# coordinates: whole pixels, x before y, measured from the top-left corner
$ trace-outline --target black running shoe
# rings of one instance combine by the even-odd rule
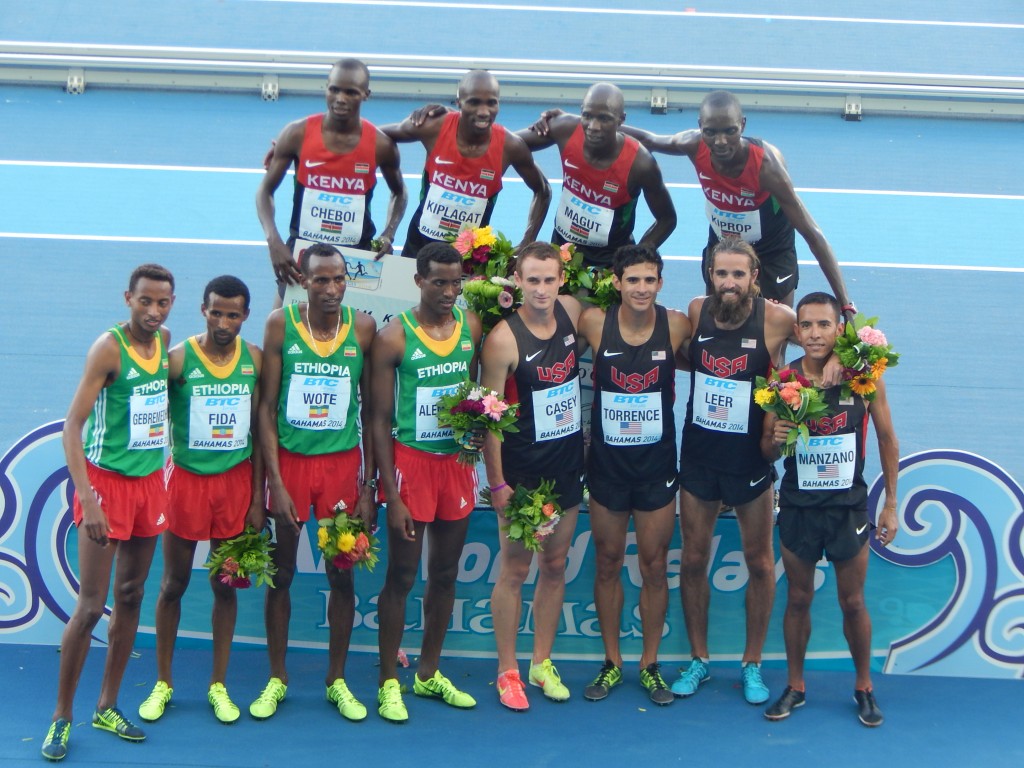
[[[853,695],[858,706],[858,717],[861,723],[869,727],[876,727],[881,725],[884,721],[884,717],[876,702],[871,690],[863,691],[857,689]]]
[[[787,686],[778,700],[766,709],[764,715],[766,719],[773,720],[781,720],[786,718],[791,714],[794,709],[801,707],[805,704],[805,692],[795,690]]]

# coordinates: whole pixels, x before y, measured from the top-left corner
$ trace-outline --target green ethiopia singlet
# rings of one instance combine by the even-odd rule
[[[181,380],[170,382],[169,394],[172,431],[171,452],[175,464],[197,474],[210,475],[223,473],[251,456],[250,423],[252,400],[257,381],[254,362],[247,346],[240,337],[236,337],[235,350],[231,360],[223,366],[215,365],[203,352],[197,337],[190,337],[184,345],[184,356]]]
[[[471,334],[462,309],[453,307],[456,324],[450,339],[438,341],[429,337],[418,324],[411,310],[404,312],[400,315],[406,339],[404,356],[397,370],[395,422],[397,440],[403,444],[419,450],[435,453],[454,453],[458,450],[451,428],[439,428],[437,421],[438,401],[441,395],[452,392],[461,383],[469,379],[469,365],[474,353]]]
[[[167,438],[167,392],[168,360],[161,333],[155,333],[156,352],[151,359],[144,359],[132,348],[121,327],[115,326],[109,331],[120,344],[120,371],[116,379],[100,391],[86,424],[84,445],[86,459],[94,465],[131,477],[146,476],[162,468]]]
[[[363,367],[363,352],[356,335],[354,309],[342,305],[341,325],[334,340],[319,343],[321,349],[333,350],[324,355],[316,351],[317,346],[302,321],[298,304],[291,304],[285,310],[285,331],[282,349],[282,369],[278,411],[278,429],[279,445],[289,451],[305,455],[319,455],[352,449],[358,445],[360,436],[359,409],[359,382]]]

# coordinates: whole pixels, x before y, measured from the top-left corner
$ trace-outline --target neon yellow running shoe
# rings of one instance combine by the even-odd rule
[[[47,734],[42,744],[41,753],[44,758],[51,761],[60,761],[67,755],[67,746],[69,738],[70,722],[62,717],[51,723]]]
[[[470,695],[456,688],[453,683],[439,672],[435,671],[434,676],[423,682],[418,676],[418,674],[414,675],[414,682],[413,693],[418,696],[432,698],[441,698],[445,703],[457,708],[471,708],[476,706],[476,700]]]
[[[145,721],[152,722],[158,720],[164,713],[166,706],[172,698],[173,690],[165,681],[157,681],[152,691],[146,699],[140,705],[138,711],[139,717]]]
[[[271,717],[276,711],[279,703],[285,698],[287,687],[282,680],[276,677],[271,677],[267,684],[257,699],[252,702],[249,709],[251,717],[261,720]]]
[[[234,723],[239,719],[240,713],[239,709],[231,699],[224,685],[218,682],[211,685],[208,692],[208,700],[212,707],[216,717],[221,723],[228,724]]]
[[[351,721],[362,721],[367,715],[366,707],[351,693],[343,678],[337,678],[326,690],[326,699],[336,705],[341,715]]]
[[[529,679],[531,685],[542,688],[544,696],[554,701],[561,702],[568,700],[570,696],[569,690],[561,681],[558,671],[549,659],[545,659],[540,665],[531,664]]]
[[[401,687],[397,679],[389,679],[379,688],[378,697],[378,712],[383,719],[393,723],[405,723],[408,719],[408,713],[402,698]]]

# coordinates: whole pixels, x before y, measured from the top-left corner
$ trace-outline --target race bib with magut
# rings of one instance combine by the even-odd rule
[[[609,445],[642,445],[657,443],[663,437],[662,412],[662,399],[660,393],[635,395],[611,392],[601,392],[601,411],[604,442]]]
[[[842,490],[852,486],[856,463],[856,433],[822,436],[810,436],[806,443],[801,439],[797,439],[795,455],[799,490],[829,489]]]
[[[196,450],[228,451],[243,448],[248,444],[251,410],[251,394],[224,397],[220,396],[205,397],[193,396],[190,401],[189,430],[189,449]]]
[[[559,438],[579,431],[581,411],[579,376],[563,384],[532,392],[535,433],[535,440],[539,442]]]
[[[751,383],[720,378],[701,373],[696,375],[693,398],[693,423],[707,429],[730,433],[747,433],[751,394]]]
[[[351,395],[351,379],[347,377],[336,377],[304,375],[293,375],[290,380],[285,415],[287,423],[297,429],[320,431],[327,430],[341,430],[345,428]]]
[[[555,229],[567,241],[578,244],[595,247],[603,247],[607,245],[614,214],[612,209],[582,200],[570,190],[564,187],[556,214]]]
[[[362,238],[365,210],[365,197],[361,195],[328,193],[312,189],[304,189],[301,205],[298,238],[337,245],[357,245]]]
[[[742,212],[726,211],[716,206],[710,201],[706,200],[706,213],[711,226],[719,240],[724,240],[730,238],[739,238],[749,243],[756,243],[762,238],[760,211],[756,209]]]
[[[422,235],[433,240],[443,240],[448,236],[456,235],[465,223],[473,227],[480,227],[487,207],[487,199],[448,190],[435,184],[431,184],[428,189],[418,229]]]

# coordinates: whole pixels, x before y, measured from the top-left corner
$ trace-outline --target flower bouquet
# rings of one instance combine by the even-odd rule
[[[480,276],[475,276],[466,281],[463,287],[463,294],[467,307],[480,317],[484,333],[489,333],[499,321],[513,312],[515,306],[521,302],[519,291],[513,280],[506,277],[495,276],[488,278]]]
[[[257,532],[252,526],[247,526],[241,535],[221,542],[215,551],[211,552],[205,566],[211,573],[211,577],[217,579],[222,583],[235,588],[249,588],[255,580],[256,586],[268,585],[273,587],[273,577],[277,570],[271,558],[270,531]]]
[[[604,268],[588,267],[583,264],[583,254],[573,243],[565,243],[558,247],[563,264],[565,279],[560,294],[576,296],[581,301],[606,309],[620,300],[620,295],[612,283],[612,268]]]
[[[527,490],[521,485],[516,485],[504,514],[509,523],[501,528],[511,541],[519,542],[528,550],[534,552],[540,551],[546,538],[550,535],[561,520],[562,508],[557,503],[558,494],[553,493],[554,481],[542,481],[537,489]],[[482,497],[485,503],[491,504],[490,494],[486,489]]]
[[[444,427],[453,427],[455,441],[459,446],[458,462],[464,464],[476,464],[480,458],[480,450],[473,447],[471,442],[472,432],[487,430],[503,441],[503,432],[519,432],[515,424],[520,404],[510,404],[495,391],[464,380],[452,394],[442,395],[438,403],[438,425]]]
[[[365,523],[360,517],[347,514],[345,502],[339,501],[333,509],[333,516],[318,520],[317,540],[318,546],[324,557],[340,570],[348,570],[357,565],[371,571],[377,563],[379,548],[378,541],[368,530]]]
[[[496,277],[506,278],[511,274],[514,246],[501,232],[494,232],[490,226],[479,228],[464,225],[456,235],[451,236],[450,242],[463,259],[463,273],[469,276]]]
[[[809,437],[809,430],[805,422],[828,414],[829,406],[825,403],[821,390],[813,386],[811,382],[791,368],[777,370],[773,368],[767,378],[759,376],[755,380],[754,400],[764,411],[773,413],[781,419],[793,422],[798,426],[790,430],[786,441],[781,450],[782,456],[794,456],[798,436],[804,440],[805,444]]]
[[[869,402],[875,399],[876,383],[888,368],[894,367],[898,364],[899,354],[893,351],[884,333],[876,328],[877,318],[867,318],[859,312],[851,321],[847,322],[843,333],[837,338],[834,350],[845,370],[842,397],[847,398],[854,393]]]

